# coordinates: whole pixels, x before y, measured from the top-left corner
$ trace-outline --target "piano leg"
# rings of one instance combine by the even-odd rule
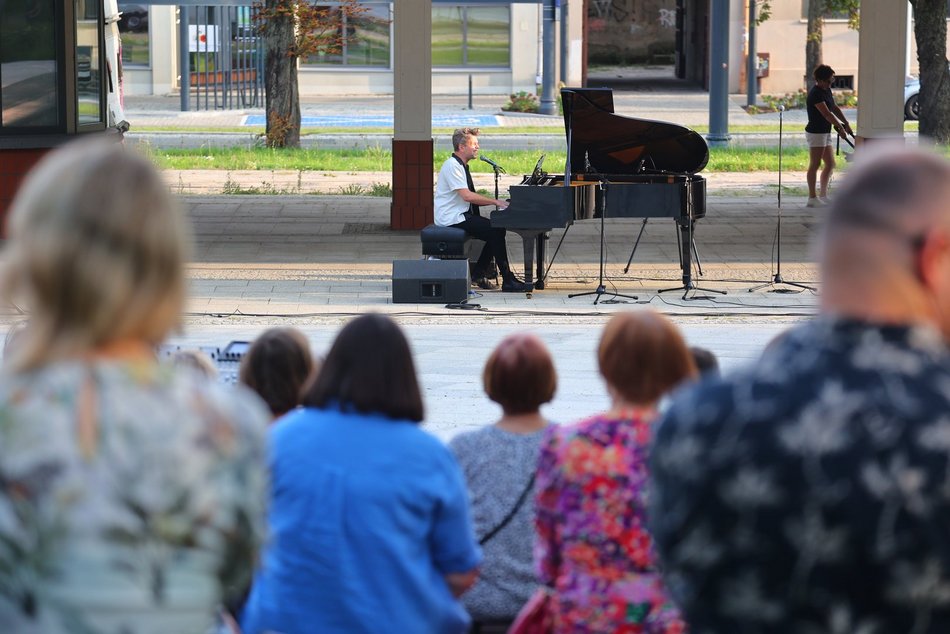
[[[534,284],[533,271],[535,248],[535,242],[540,233],[540,230],[526,230],[510,229],[516,232],[522,238],[523,244],[524,266],[524,281],[528,284]]]
[[[530,285],[533,284],[534,237],[535,236],[522,235],[524,255],[524,282]]]
[[[700,299],[700,297],[688,297],[689,292],[695,290],[723,294],[727,293],[724,291],[699,287],[694,285],[691,278],[691,261],[693,238],[694,220],[688,218],[679,218],[675,221],[679,227],[680,235],[679,246],[682,276],[682,286],[673,288],[659,289],[659,293],[682,290],[684,291],[682,300],[693,299]]]
[[[693,224],[691,220],[687,220],[684,222],[678,221],[680,232],[680,248],[682,279],[684,287],[688,287],[692,284],[691,279],[691,254],[692,232]]]
[[[543,290],[545,283],[544,275],[545,245],[547,237],[545,232],[539,232],[536,238],[537,246],[536,244],[537,275],[536,273],[537,280],[535,287],[539,290]]]

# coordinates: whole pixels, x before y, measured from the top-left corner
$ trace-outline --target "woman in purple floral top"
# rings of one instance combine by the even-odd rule
[[[537,475],[536,557],[541,583],[551,589],[554,632],[591,632],[676,634],[685,631],[685,625],[665,592],[646,525],[647,452],[659,397],[682,381],[696,375],[694,362],[678,330],[665,318],[651,311],[616,315],[606,326],[598,350],[599,367],[612,400],[611,410],[570,426],[550,427],[542,446]]]

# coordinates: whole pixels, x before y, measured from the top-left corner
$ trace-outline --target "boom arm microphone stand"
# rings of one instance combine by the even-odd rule
[[[594,174],[598,180],[598,188],[601,193],[602,206],[601,207],[599,272],[598,285],[594,291],[570,294],[567,298],[595,295],[594,305],[597,305],[603,295],[608,294],[616,298],[622,298],[638,300],[637,296],[621,294],[613,292],[608,293],[604,285],[605,271],[605,219],[607,212],[608,186],[609,182],[605,176],[593,169],[585,152],[585,172]]]
[[[499,181],[500,173],[507,173],[503,167],[490,160],[486,160],[485,157],[478,157],[483,161],[487,163],[492,167],[494,174],[494,198],[497,200],[499,196]]]
[[[787,288],[775,288],[775,285],[779,284],[816,292],[816,288],[805,284],[784,280],[781,271],[781,250],[782,240],[781,236],[782,218],[782,209],[781,202],[782,188],[781,184],[782,176],[783,134],[783,120],[784,106],[779,106],[779,118],[780,122],[779,137],[778,191],[777,196],[777,212],[776,245],[777,250],[776,265],[776,270],[771,281],[749,288],[748,293],[770,286],[769,292],[782,293],[789,293],[802,292]]]

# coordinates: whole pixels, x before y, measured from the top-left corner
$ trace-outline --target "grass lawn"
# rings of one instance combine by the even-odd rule
[[[198,169],[242,170],[365,171],[392,171],[392,156],[390,148],[374,147],[363,150],[323,150],[319,149],[277,150],[265,148],[187,149],[150,150],[149,155],[160,168],[181,170]],[[778,167],[778,152],[772,149],[732,148],[727,149],[711,148],[710,159],[705,171],[722,172],[776,171]],[[530,173],[540,153],[534,151],[492,151],[491,156],[513,174]],[[808,156],[806,148],[786,148],[783,153],[783,170],[806,170]],[[564,173],[565,151],[546,152],[545,170],[552,173]],[[470,166],[473,172],[491,172],[491,167],[480,161],[474,161]],[[449,151],[435,152],[434,164],[437,169],[449,155]]]

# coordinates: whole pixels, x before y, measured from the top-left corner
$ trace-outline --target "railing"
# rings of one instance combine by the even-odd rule
[[[181,111],[264,107],[263,62],[264,58],[263,41],[256,33],[252,9],[249,2],[228,4],[180,6],[179,23],[179,47],[181,63]]]

